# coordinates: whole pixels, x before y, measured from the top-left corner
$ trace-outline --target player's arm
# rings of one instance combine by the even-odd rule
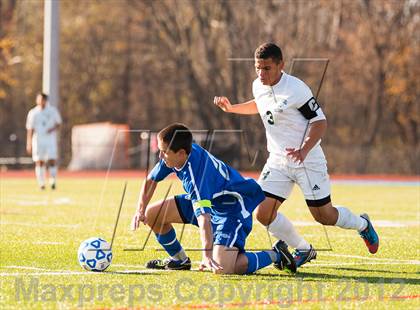
[[[214,97],[214,104],[224,111],[225,112],[229,113],[242,114],[249,115],[258,114],[258,111],[257,106],[255,100],[251,100],[246,102],[232,105],[227,97],[216,97],[218,96]]]
[[[305,104],[298,108],[299,112],[309,121],[308,133],[300,148],[299,149],[291,148],[286,148],[287,154],[289,156],[296,162],[302,163],[305,159],[307,155],[310,151],[319,141],[324,135],[326,131],[327,127],[327,123],[326,118],[321,108],[317,102],[315,98],[311,97]]]
[[[27,133],[26,146],[27,153],[30,155],[32,154],[32,141],[33,133],[33,129],[27,129]]]
[[[137,205],[137,208],[135,213],[133,217],[131,226],[132,230],[136,230],[139,226],[140,222],[146,223],[145,222],[146,218],[145,217],[145,210],[151,199],[157,186],[157,182],[151,179],[147,178],[143,184],[140,193]]]
[[[131,226],[132,230],[136,230],[139,226],[140,222],[146,223],[147,219],[145,217],[145,212],[148,205],[152,197],[157,186],[157,183],[166,178],[170,174],[172,173],[172,169],[168,168],[165,164],[163,160],[160,160],[155,166],[149,174],[146,179],[142,186],[139,197],[135,213],[132,220]]]
[[[27,136],[26,143],[26,150],[29,155],[33,154],[32,153],[32,140],[34,132],[34,120],[32,111],[30,111],[27,116],[26,123]]]
[[[202,214],[204,215],[200,215],[197,219],[199,227],[200,233],[200,237],[203,248],[203,258],[206,257],[212,257],[213,241],[213,236],[211,222],[211,215],[209,214]]]
[[[62,121],[61,115],[60,114],[56,108],[54,109],[55,113],[55,125],[48,130],[48,133],[52,133],[54,131],[58,130],[60,128]]]
[[[300,149],[300,154],[302,161],[304,160],[309,152],[319,141],[324,135],[326,131],[327,127],[327,122],[324,118],[324,120],[315,121],[315,122],[309,124],[308,134],[303,143]]]
[[[210,213],[201,213],[197,218],[197,220],[199,227],[203,253],[202,257],[202,261],[199,268],[200,270],[204,270],[204,268],[208,268],[209,270],[218,271],[223,269],[213,258],[213,234],[211,222],[211,217]],[[197,212],[194,213],[197,214]]]
[[[47,130],[49,131],[46,132],[51,133],[59,129],[61,125],[60,123],[56,123],[54,126]]]

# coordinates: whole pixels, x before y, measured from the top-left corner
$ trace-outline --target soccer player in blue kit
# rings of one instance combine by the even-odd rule
[[[256,252],[248,252],[244,249],[246,239],[252,228],[252,213],[257,206],[265,197],[259,185],[252,179],[244,178],[235,170],[192,141],[192,133],[187,127],[181,124],[175,123],[161,130],[158,135],[158,144],[160,160],[149,174],[142,187],[136,212],[132,220],[132,229],[136,230],[142,222],[152,228],[158,241],[170,256],[163,260],[157,259],[149,261],[145,267],[153,269],[186,270],[191,269],[191,261],[177,239],[172,223],[186,223],[198,226],[203,248],[203,256],[199,269],[203,271],[206,267],[215,273],[226,274],[247,274],[252,273],[273,263],[281,269],[285,268],[296,273],[296,264],[283,241],[278,240],[271,250]],[[158,183],[172,173],[175,173],[182,182],[186,194],[177,195],[166,200],[148,205]]]

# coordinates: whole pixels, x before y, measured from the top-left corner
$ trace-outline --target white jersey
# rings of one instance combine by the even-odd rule
[[[325,119],[325,116],[315,99],[310,89],[304,82],[297,78],[283,72],[280,80],[275,86],[267,86],[262,84],[258,78],[253,83],[253,95],[260,115],[266,130],[267,148],[270,154],[266,164],[270,167],[279,169],[285,165],[291,167],[296,167],[300,165],[286,156],[286,148],[300,148],[304,138],[305,132],[309,123],[316,121]],[[319,141],[311,150],[305,159],[304,163],[325,163],[326,160]]]
[[[57,134],[55,130],[48,134],[48,130],[54,127],[58,124],[62,123],[61,117],[56,107],[47,104],[43,110],[40,106],[33,107],[28,113],[26,123],[26,130],[34,130],[32,140],[33,144],[39,144],[56,143]]]

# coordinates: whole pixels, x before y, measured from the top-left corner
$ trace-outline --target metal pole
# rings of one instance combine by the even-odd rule
[[[59,37],[59,0],[44,0],[44,28],[43,73],[43,87],[42,85],[43,92],[49,96],[49,103],[57,107],[59,106]]]

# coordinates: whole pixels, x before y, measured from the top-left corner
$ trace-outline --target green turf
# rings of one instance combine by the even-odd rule
[[[248,276],[218,276],[208,272],[189,271],[149,273],[143,266],[148,259],[166,256],[152,236],[145,245],[149,230],[144,226],[135,234],[128,229],[142,180],[130,179],[113,248],[114,260],[108,271],[101,273],[84,272],[77,263],[76,253],[80,242],[92,236],[100,236],[110,241],[125,180],[112,179],[107,182],[101,179],[60,179],[57,191],[39,191],[33,179],[2,179],[0,184],[1,222],[0,309],[49,309],[149,307],[216,308],[222,305],[228,308],[276,308],[281,307],[321,309],[329,308],[374,309],[394,308],[415,309],[420,307],[419,251],[420,247],[419,228],[419,210],[420,190],[418,186],[358,185],[333,185],[333,199],[335,203],[349,206],[358,214],[366,210],[374,221],[391,221],[401,227],[386,227],[389,223],[377,228],[381,238],[381,247],[376,255],[369,255],[363,242],[355,232],[331,227],[324,228],[319,224],[298,226],[298,230],[317,248],[333,250],[319,252],[318,259],[300,269],[295,277],[270,267]],[[302,224],[314,223],[297,189],[281,209],[289,218]],[[270,241],[264,227],[254,222],[254,229],[247,243],[248,249],[270,248]],[[197,227],[185,226],[182,243],[186,249],[200,247]],[[161,199],[170,184],[166,181],[158,189],[153,200]],[[188,251],[196,270],[201,254],[197,251]],[[179,182],[174,184],[171,194],[182,192]],[[176,225],[178,236],[182,229],[182,225]],[[139,251],[129,251],[125,249],[139,249]]]

